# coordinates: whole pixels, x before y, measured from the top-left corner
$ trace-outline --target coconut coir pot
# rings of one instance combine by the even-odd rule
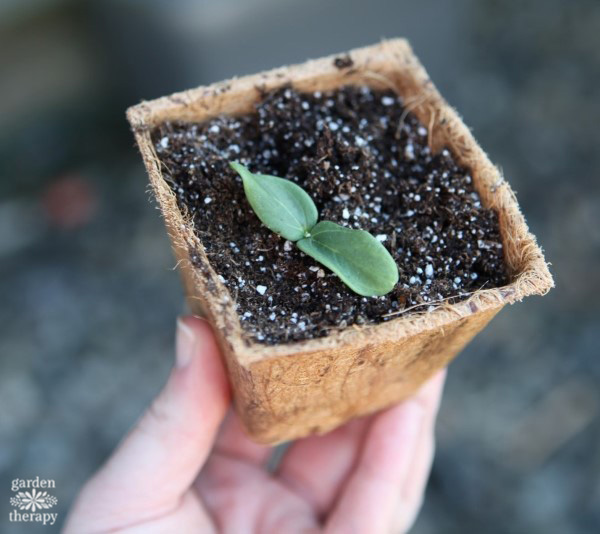
[[[434,372],[448,363],[491,319],[505,304],[517,301],[528,295],[544,294],[554,285],[542,253],[528,229],[510,187],[489,160],[455,112],[442,98],[405,41],[399,39],[352,51],[342,56],[332,56],[183,92],[132,107],[127,113],[164,217],[181,273],[189,306],[194,313],[207,317],[215,329],[233,388],[236,409],[249,435],[261,443],[275,443],[317,432],[326,432],[350,419],[385,407],[411,395]],[[299,91],[326,91],[349,85],[367,85],[375,89],[391,89],[401,97],[406,107],[426,126],[429,145],[434,153],[447,146],[458,163],[468,169],[483,205],[497,211],[509,284],[502,287],[475,291],[468,299],[453,304],[441,303],[424,311],[412,310],[380,324],[356,326],[334,330],[324,337],[274,345],[259,343],[243,331],[232,296],[213,268],[187,214],[178,207],[177,200],[163,175],[163,170],[151,138],[153,129],[168,121],[202,122],[220,115],[238,115],[251,112],[263,93],[289,84]]]

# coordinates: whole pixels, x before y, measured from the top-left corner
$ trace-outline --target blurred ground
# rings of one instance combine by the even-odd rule
[[[438,428],[438,450],[424,509],[413,532],[419,534],[480,532],[489,533],[590,533],[600,531],[600,327],[600,198],[599,163],[600,3],[594,0],[504,2],[476,0],[397,2],[255,0],[70,2],[54,0],[0,2],[0,391],[0,531],[5,532],[38,532],[34,527],[7,523],[11,478],[55,478],[61,521],[77,488],[100,463],[162,385],[171,364],[175,316],[182,311],[181,290],[162,223],[147,194],[144,171],[124,119],[124,109],[132,103],[196,85],[375,42],[382,37],[407,36],[443,94],[456,107],[517,192],[521,206],[553,265],[557,288],[544,299],[534,298],[503,311],[452,365]]]

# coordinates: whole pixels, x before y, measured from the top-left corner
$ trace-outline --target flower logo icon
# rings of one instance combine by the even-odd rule
[[[56,505],[58,501],[55,496],[49,495],[47,491],[39,492],[34,488],[31,492],[27,491],[17,493],[17,495],[11,498],[10,501],[11,505],[20,509],[21,510],[30,510],[32,513],[39,509],[49,509]]]

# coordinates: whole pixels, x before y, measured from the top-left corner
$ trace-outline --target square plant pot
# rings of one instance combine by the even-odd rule
[[[257,441],[272,444],[316,433],[326,432],[354,417],[376,411],[408,397],[437,370],[445,366],[504,306],[530,295],[543,295],[554,285],[543,255],[526,224],[510,187],[477,143],[457,114],[440,95],[405,40],[394,39],[372,46],[350,51],[341,62],[339,56],[332,56],[183,92],[134,106],[127,113],[167,227],[192,312],[206,317],[214,327],[231,381],[236,409],[249,435]],[[163,176],[162,168],[151,139],[152,130],[165,121],[203,122],[219,115],[237,115],[251,112],[262,91],[274,89],[289,83],[300,91],[330,90],[346,85],[367,85],[375,89],[393,89],[427,129],[429,145],[434,152],[448,146],[459,164],[469,169],[476,189],[484,206],[494,209],[498,215],[506,266],[511,283],[500,288],[478,290],[467,299],[454,304],[440,304],[430,311],[413,311],[379,324],[347,327],[320,338],[276,345],[260,344],[244,334],[232,297],[209,261],[188,217],[178,207],[176,198]]]

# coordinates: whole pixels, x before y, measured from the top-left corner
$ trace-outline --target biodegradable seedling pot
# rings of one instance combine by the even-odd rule
[[[275,443],[329,430],[352,418],[386,407],[409,396],[437,370],[445,366],[490,320],[505,304],[517,301],[528,295],[544,294],[554,285],[542,253],[529,231],[510,187],[490,161],[456,113],[441,97],[405,40],[397,39],[349,52],[343,59],[332,56],[183,92],[132,107],[127,113],[166,223],[192,312],[207,317],[215,329],[232,385],[236,409],[249,435],[258,442]],[[365,84],[377,89],[393,89],[428,130],[428,141],[433,151],[449,146],[459,164],[470,169],[474,185],[484,205],[493,208],[498,215],[506,266],[511,283],[501,288],[480,290],[457,304],[440,304],[431,311],[413,311],[381,324],[351,327],[333,332],[325,337],[271,346],[252,341],[244,334],[231,296],[213,268],[188,218],[178,207],[175,196],[163,177],[161,166],[151,139],[151,130],[165,121],[201,122],[222,114],[235,115],[251,112],[263,92],[289,83],[301,91],[329,90],[348,84]]]

